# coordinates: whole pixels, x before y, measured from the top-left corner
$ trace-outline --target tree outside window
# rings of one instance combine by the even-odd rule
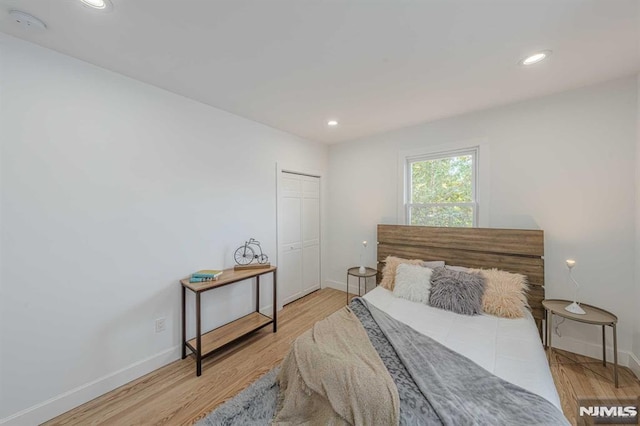
[[[475,185],[476,181],[477,148],[475,149],[439,154],[435,156],[424,156],[407,159],[407,173],[406,204],[407,224],[416,225],[451,227],[475,227],[477,206]]]

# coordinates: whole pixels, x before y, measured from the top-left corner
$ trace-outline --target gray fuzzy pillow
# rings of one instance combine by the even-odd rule
[[[446,269],[441,267],[434,269],[431,278],[431,286],[429,304],[434,307],[451,311],[457,313],[467,315],[476,315],[482,313],[482,299],[485,287],[484,279],[481,275]]]

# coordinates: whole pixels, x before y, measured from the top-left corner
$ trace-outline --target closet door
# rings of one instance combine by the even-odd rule
[[[288,303],[302,296],[302,288],[300,284],[302,280],[302,237],[301,233],[302,227],[302,183],[300,176],[287,173],[283,173],[281,180],[282,188],[280,201],[281,205],[280,212],[281,237],[280,248],[281,257],[279,261],[279,277],[278,281],[283,305]]]
[[[278,285],[282,303],[284,305],[320,288],[320,178],[283,172],[279,181],[281,186],[279,204],[279,234]]]
[[[319,178],[303,176],[302,179],[302,243],[303,247],[302,260],[303,277],[302,282],[302,290],[303,294],[307,294],[320,288],[320,185]]]

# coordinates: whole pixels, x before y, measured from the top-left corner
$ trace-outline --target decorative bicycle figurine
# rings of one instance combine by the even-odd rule
[[[268,262],[268,256],[262,252],[261,246],[259,241],[255,240],[254,238],[250,238],[250,240],[245,242],[246,243],[235,250],[234,256],[235,262],[239,265],[247,265],[251,263],[255,260],[260,264],[264,264]],[[257,247],[255,249],[251,247],[251,246]]]

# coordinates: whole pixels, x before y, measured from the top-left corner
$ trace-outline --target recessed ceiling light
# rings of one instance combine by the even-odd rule
[[[338,125],[338,122],[335,120],[329,120],[327,123],[328,126],[332,126],[333,127]]]
[[[111,2],[108,0],[80,0],[83,4],[92,8],[102,10],[110,9],[111,6],[112,8]]]
[[[551,51],[550,50],[546,50],[544,51],[538,52],[527,57],[519,62],[523,65],[532,65],[540,62],[547,58],[551,55]]]

